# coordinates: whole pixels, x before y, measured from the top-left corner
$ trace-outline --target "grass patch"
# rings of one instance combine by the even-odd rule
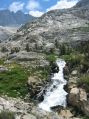
[[[2,59],[0,59],[0,65],[3,65],[4,64],[4,60]]]
[[[49,54],[51,55],[47,55],[46,58],[49,62],[55,62],[57,58],[58,57],[54,54]]]
[[[27,72],[25,72],[25,70],[20,67],[16,67],[12,69],[11,70],[4,73],[1,73],[0,76],[0,94],[7,94],[9,96],[16,97],[17,96],[21,96],[19,95],[24,96],[26,95],[24,94],[27,94],[26,86],[27,76]]]
[[[15,119],[15,116],[13,112],[3,111],[0,113],[0,119]]]
[[[46,80],[47,80],[50,73],[50,68],[51,67],[47,66],[43,68],[38,68],[35,73],[38,72],[38,77],[43,80],[43,79]]]
[[[11,97],[20,97],[24,98],[26,95],[27,93],[28,95],[27,82],[29,76],[34,76],[34,75],[39,77],[39,78],[43,80],[44,79],[46,80],[48,77],[49,72],[47,71],[49,70],[48,67],[41,68],[41,67],[34,68],[30,67],[29,68],[25,68],[20,65],[17,64],[13,62],[12,64],[4,64],[4,66],[6,66],[9,70],[6,72],[0,73],[0,95],[7,95]]]

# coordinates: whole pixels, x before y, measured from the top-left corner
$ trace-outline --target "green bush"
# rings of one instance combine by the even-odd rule
[[[15,116],[13,112],[9,112],[3,111],[0,113],[0,119],[15,119]]]
[[[1,53],[2,51],[3,53],[8,51],[8,49],[7,48],[3,46],[1,49]]]
[[[77,53],[75,54],[71,53],[73,54],[68,55],[64,55],[60,58],[63,58],[65,61],[70,63],[72,67],[74,67],[80,65],[83,60],[84,60],[84,56],[82,56],[82,55]]]
[[[51,55],[47,55],[46,59],[50,62],[55,62],[57,57],[53,54],[49,54]]]
[[[87,90],[85,91],[89,91],[89,74],[85,74],[81,76],[78,82],[78,84],[81,86],[85,86],[83,87]]]
[[[72,47],[65,43],[66,44],[63,44],[59,45],[60,53],[60,55],[68,55],[72,53],[73,51]]]
[[[84,84],[88,84],[89,86],[89,74],[84,74],[84,75],[80,77],[80,82]]]
[[[28,52],[30,51],[29,44],[27,42],[25,50]]]
[[[86,73],[88,71],[89,67],[89,63],[88,60],[87,62],[85,58],[81,63],[80,69],[80,73]]]
[[[13,47],[11,50],[11,54],[16,53],[20,51],[20,47]]]

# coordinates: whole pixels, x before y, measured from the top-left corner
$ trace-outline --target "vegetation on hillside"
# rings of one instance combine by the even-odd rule
[[[25,97],[28,93],[27,85],[27,81],[29,76],[33,76],[35,75],[39,77],[41,79],[47,79],[48,75],[48,68],[46,67],[43,68],[39,67],[35,68],[29,67],[27,68],[23,67],[20,65],[14,62],[10,64],[4,64],[4,61],[2,60],[0,60],[0,65],[5,65],[3,66],[8,67],[8,71],[0,73],[0,92],[1,96],[3,93],[3,95],[5,94],[12,97],[21,97],[21,98]]]
[[[0,113],[0,119],[15,119],[15,116],[13,112],[3,111],[1,112]]]

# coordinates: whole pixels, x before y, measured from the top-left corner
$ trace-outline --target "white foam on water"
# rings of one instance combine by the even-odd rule
[[[53,75],[52,80],[53,82],[51,86],[47,88],[46,95],[45,93],[44,98],[43,103],[42,101],[39,105],[39,108],[43,109],[43,110],[51,112],[49,111],[51,111],[51,107],[60,106],[66,107],[66,97],[67,93],[64,89],[64,84],[65,86],[67,82],[64,78],[63,69],[65,66],[66,62],[64,60],[58,59],[56,62],[59,68],[59,72],[54,74],[54,77]]]

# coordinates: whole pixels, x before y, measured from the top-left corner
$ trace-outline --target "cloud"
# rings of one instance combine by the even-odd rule
[[[44,13],[44,12],[33,10],[34,11],[29,11],[29,14],[35,17],[41,17]]]
[[[23,9],[24,5],[24,3],[20,2],[14,2],[9,6],[9,10],[15,12],[16,13],[18,11]]]
[[[43,12],[39,10],[41,10],[41,6],[39,2],[35,0],[29,0],[28,5],[27,3],[26,9],[29,10],[29,14],[35,17],[39,17],[43,15]]]
[[[39,2],[38,2],[35,0],[29,0],[28,5],[27,4],[26,9],[31,10],[40,9],[40,5]]]
[[[65,9],[73,7],[78,1],[79,0],[59,0],[61,1],[57,1],[57,3],[46,10],[47,11],[58,9]]]

